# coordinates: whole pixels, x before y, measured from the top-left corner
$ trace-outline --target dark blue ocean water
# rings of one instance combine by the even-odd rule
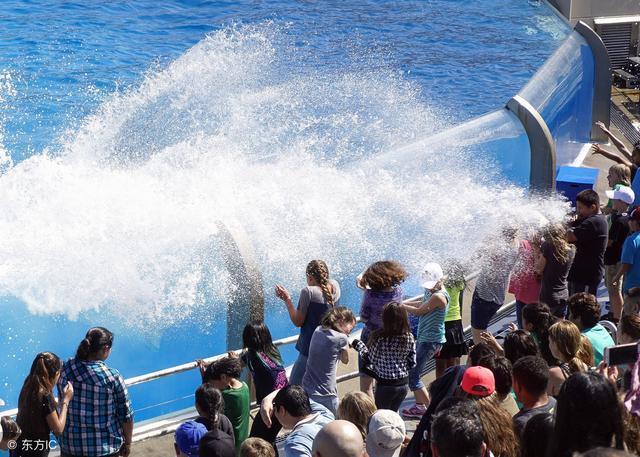
[[[287,47],[293,73],[308,74],[320,69],[339,75],[341,71],[394,74],[396,79],[408,82],[414,101],[440,114],[439,126],[454,124],[497,108],[514,96],[569,33],[569,28],[546,6],[533,6],[524,0],[328,1],[104,1],[100,2],[3,0],[0,12],[0,121],[1,145],[16,163],[44,153],[58,153],[63,143],[83,125],[83,121],[116,92],[125,92],[142,84],[146,77],[161,71],[212,32],[257,23],[263,29],[278,29],[277,46]],[[88,326],[102,324],[116,329],[116,343],[110,363],[129,377],[224,351],[224,325],[208,322],[204,331],[198,317],[152,335],[139,335],[119,325],[119,318],[98,310],[70,317],[65,314],[31,314],[20,300],[7,296],[0,301],[3,323],[0,335],[0,395],[10,407],[15,407],[20,386],[35,353],[51,349],[66,358],[72,354]],[[131,389],[138,420],[190,405],[198,377],[192,373]],[[295,333],[279,303],[274,303],[269,291],[267,320],[277,338]],[[340,277],[344,284],[344,302],[356,309],[360,299],[350,276]],[[304,265],[300,265],[300,276],[288,286],[295,292],[302,285]],[[289,362],[294,358],[293,349],[284,351]]]

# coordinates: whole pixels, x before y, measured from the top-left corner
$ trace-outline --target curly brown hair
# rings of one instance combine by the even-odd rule
[[[401,283],[406,279],[407,275],[406,271],[399,262],[390,260],[376,262],[370,265],[362,275],[361,284],[364,286],[376,291],[382,290],[399,285]]]
[[[509,413],[498,404],[495,394],[476,401],[480,414],[480,418],[485,432],[485,442],[488,449],[492,452],[495,457],[519,457],[519,441],[514,431],[512,424],[512,419]]]

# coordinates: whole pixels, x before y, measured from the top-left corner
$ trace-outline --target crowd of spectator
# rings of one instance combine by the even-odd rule
[[[481,267],[470,302],[472,345],[466,342],[462,322],[463,293],[468,287],[464,269],[456,261],[428,262],[419,273],[422,295],[408,300],[401,287],[409,274],[399,262],[387,260],[372,263],[355,281],[363,295],[359,316],[363,326],[359,339],[352,335],[358,319],[351,309],[340,304],[341,288],[324,261],[314,259],[306,266],[306,286],[299,292],[296,305],[284,285],[275,286],[275,296],[283,301],[291,321],[300,331],[296,346],[298,354],[289,376],[267,325],[258,321],[247,323],[242,336],[244,348],[209,363],[198,361],[202,383],[194,389],[196,418],[183,423],[176,429],[174,450],[177,457],[277,457],[277,436],[283,436],[284,457],[428,457],[533,457],[620,456],[640,453],[640,366],[637,348],[640,337],[640,210],[637,206],[639,146],[631,153],[614,139],[620,156],[596,146],[594,151],[619,162],[609,170],[609,202],[601,207],[598,193],[588,189],[577,194],[575,215],[563,223],[552,223],[534,233],[523,233],[516,227],[505,227],[479,252]],[[48,443],[53,432],[63,457],[129,456],[133,435],[133,411],[123,376],[107,364],[115,336],[102,326],[88,330],[74,357],[64,362],[52,352],[37,353],[19,396],[17,418],[0,418],[0,449],[11,449],[12,457],[48,456],[49,446],[34,447],[34,443]],[[350,353],[357,355],[361,389],[339,397],[336,375],[338,363],[348,364]],[[488,330],[510,291],[516,298],[516,320],[498,337]],[[609,313],[605,314],[597,297],[603,279],[609,295]],[[422,380],[431,359],[436,365],[435,380],[427,387]],[[248,369],[259,411],[251,413],[251,390],[242,370]],[[420,420],[413,435],[408,437],[402,417]],[[615,363],[611,354],[630,352],[632,357]],[[413,392],[412,403],[405,405],[408,392]]]

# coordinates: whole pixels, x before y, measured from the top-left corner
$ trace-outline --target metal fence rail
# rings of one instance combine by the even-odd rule
[[[187,408],[182,410],[137,423],[134,429],[133,441],[136,442],[174,432],[177,427],[184,421],[195,418],[197,414],[194,408]],[[145,383],[158,379],[196,369],[198,368],[196,362],[194,361],[163,369],[126,379],[125,383],[127,387]],[[494,325],[504,319],[512,313],[515,307],[515,302],[511,302],[501,307],[491,320],[489,325]],[[279,347],[297,343],[298,334],[273,341],[275,345]],[[354,371],[337,377],[337,382],[341,383],[359,376],[359,371]],[[227,352],[203,359],[207,364],[225,357]],[[0,412],[0,416],[15,416],[19,410],[16,408]],[[431,360],[422,375],[427,374],[435,369],[435,361]],[[469,341],[471,337],[471,327],[467,326],[464,330],[465,340]],[[476,278],[477,274],[465,278],[470,281]],[[410,299],[417,299],[422,297],[417,296]],[[254,401],[251,406],[257,407]],[[52,457],[57,454],[51,453]]]

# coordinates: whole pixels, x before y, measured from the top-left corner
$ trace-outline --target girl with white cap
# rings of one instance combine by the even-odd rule
[[[450,300],[449,294],[444,287],[444,274],[440,265],[436,263],[427,263],[423,269],[420,284],[425,290],[422,300],[404,301],[403,306],[408,313],[419,316],[418,328],[416,342],[416,366],[409,371],[409,388],[413,391],[416,402],[411,408],[403,409],[402,414],[406,417],[421,418],[426,410],[430,400],[426,389],[421,379],[424,370],[428,361],[438,354],[446,340],[444,320]]]

